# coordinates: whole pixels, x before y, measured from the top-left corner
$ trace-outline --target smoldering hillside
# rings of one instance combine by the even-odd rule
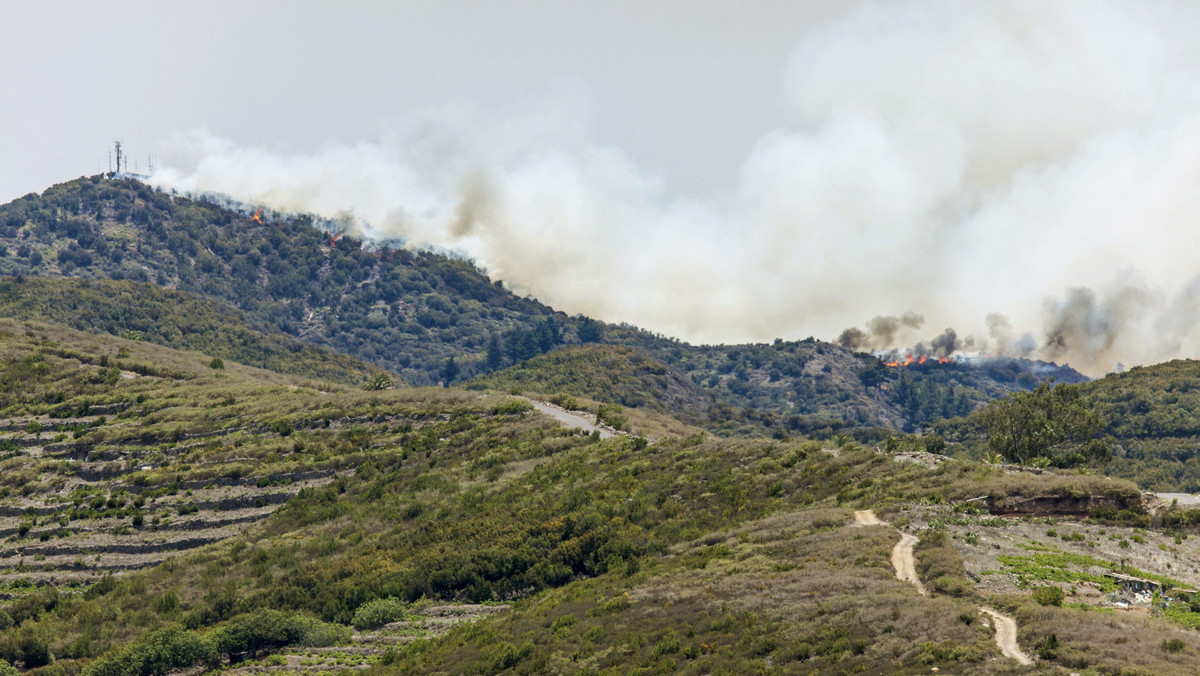
[[[1094,375],[1127,364],[1195,355],[1200,344],[1194,321],[1200,259],[1192,216],[1200,211],[1200,193],[1193,188],[1200,166],[1200,84],[1196,70],[1200,9],[1191,6],[1064,2],[1007,6],[946,3],[872,3],[802,33],[783,79],[793,123],[767,132],[748,151],[730,187],[713,195],[681,196],[666,176],[598,137],[578,141],[577,106],[541,109],[536,124],[482,112],[474,117],[415,116],[380,138],[304,154],[233,144],[203,130],[182,134],[171,143],[155,183],[182,191],[213,191],[286,211],[354,215],[365,237],[462,251],[513,287],[565,311],[632,323],[695,342],[764,340],[814,335],[832,338],[864,318],[918,312],[932,331],[903,338],[942,351],[964,347],[1063,360]],[[866,347],[900,347],[902,323],[891,337],[883,326],[864,328]]]

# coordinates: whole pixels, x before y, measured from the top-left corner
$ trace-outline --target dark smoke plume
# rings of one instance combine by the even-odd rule
[[[844,347],[856,349],[886,350],[895,348],[897,335],[902,328],[918,329],[924,324],[924,316],[913,312],[909,311],[899,316],[877,316],[867,322],[867,331],[854,327],[845,329],[838,338],[838,343]]]

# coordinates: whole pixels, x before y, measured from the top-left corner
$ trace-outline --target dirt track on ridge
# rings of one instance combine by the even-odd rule
[[[553,418],[560,423],[568,427],[580,428],[589,433],[598,431],[602,439],[614,437],[613,431],[602,426],[598,426],[588,419],[552,404],[525,397],[520,397],[530,403],[540,412]]]

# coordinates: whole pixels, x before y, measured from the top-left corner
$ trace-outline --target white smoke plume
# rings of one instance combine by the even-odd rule
[[[1200,189],[1200,6],[1185,3],[1047,2],[967,3],[948,1],[869,3],[800,35],[784,84],[795,114],[792,126],[765,134],[747,154],[735,184],[715,196],[670,196],[659,173],[639,166],[619,149],[590,141],[575,121],[575,109],[507,123],[492,116],[428,116],[384,138],[299,155],[234,145],[201,131],[182,135],[169,148],[155,183],[182,191],[212,191],[282,210],[356,215],[367,237],[461,250],[512,287],[561,309],[633,324],[700,343],[834,335],[860,318],[912,307],[936,325],[960,328],[939,347],[990,333],[993,348],[1050,355],[1095,375],[1115,366],[1197,354]],[[1108,289],[1112,279],[1137,279],[1136,292]],[[1012,326],[1040,337],[1029,344]]]

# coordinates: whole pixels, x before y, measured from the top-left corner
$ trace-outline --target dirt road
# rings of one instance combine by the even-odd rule
[[[872,510],[859,510],[854,512],[854,516],[856,525],[888,525],[878,518]]]
[[[599,431],[601,439],[606,439],[614,436],[613,432],[605,428],[596,426],[593,421],[552,404],[526,398],[539,412],[550,416],[568,427],[580,428],[588,432]]]
[[[1032,665],[1032,661],[1020,648],[1017,642],[1017,627],[1014,619],[985,606],[980,606],[980,611],[990,616],[995,627],[995,640],[1003,655],[1015,660],[1022,665]],[[916,574],[913,549],[918,540],[914,535],[900,532],[901,539],[892,550],[890,558],[898,579],[913,584],[922,595],[927,595],[927,591]],[[860,510],[854,512],[855,526],[878,525],[890,525],[878,518],[872,510]]]
[[[996,634],[996,641],[1003,655],[1012,659],[1023,665],[1030,665],[1034,662],[1021,650],[1017,642],[1017,627],[1014,619],[985,606],[981,606],[980,610],[991,617],[995,626]]]
[[[913,550],[918,538],[910,534],[900,533],[901,539],[891,551],[891,561],[898,579],[909,582],[915,586],[920,594],[927,595],[927,591],[920,580],[915,569],[915,560],[913,554]]]

